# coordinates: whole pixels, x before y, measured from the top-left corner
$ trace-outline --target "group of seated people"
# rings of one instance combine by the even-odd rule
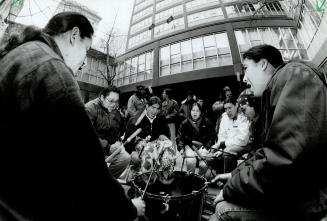
[[[148,172],[155,166],[159,169],[173,171],[176,159],[181,156],[182,160],[182,170],[185,162],[187,171],[195,172],[198,165],[198,175],[206,176],[207,172],[223,173],[232,171],[237,165],[238,160],[243,154],[251,151],[254,147],[252,134],[257,116],[256,106],[252,96],[245,94],[241,95],[238,100],[232,97],[227,97],[224,101],[224,107],[225,111],[221,117],[218,135],[215,130],[215,125],[203,114],[202,105],[196,102],[193,103],[190,110],[189,117],[184,119],[180,124],[177,131],[177,135],[175,140],[170,140],[171,136],[171,130],[168,125],[165,115],[161,114],[162,101],[159,97],[153,96],[148,99],[144,110],[136,115],[129,118],[126,125],[121,115],[118,110],[119,94],[119,90],[114,86],[110,86],[101,92],[98,98],[87,103],[86,108],[88,114],[97,132],[105,153],[109,169],[115,178],[119,178],[124,173],[130,173],[131,168],[137,172]]]

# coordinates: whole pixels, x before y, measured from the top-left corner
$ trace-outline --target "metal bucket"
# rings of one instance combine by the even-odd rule
[[[206,179],[203,177],[196,174],[183,172],[184,171],[174,171],[168,179],[162,179],[159,173],[154,173],[152,176],[143,199],[146,203],[146,211],[145,213],[147,218],[152,221],[159,221],[163,220],[170,221],[200,221],[202,213],[205,196],[207,188]],[[132,189],[141,196],[151,173],[144,173],[135,177],[135,178],[132,182]]]

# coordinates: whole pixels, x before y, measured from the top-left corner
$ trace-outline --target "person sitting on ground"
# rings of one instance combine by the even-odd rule
[[[141,149],[137,148],[148,143],[149,140],[151,142],[159,139],[162,140],[168,140],[169,133],[169,129],[167,125],[165,117],[161,116],[157,116],[161,108],[162,101],[156,96],[152,96],[149,100],[144,111],[140,114],[130,119],[127,124],[126,131],[124,139],[126,141],[133,133],[139,129],[142,131],[133,139],[124,146],[129,154],[130,152],[132,163],[137,166],[141,164],[142,166],[145,162],[141,162],[141,155],[146,152]],[[148,166],[145,170],[149,170]]]
[[[227,217],[231,220],[252,220],[257,221],[262,220],[295,221],[318,221],[327,215],[327,179],[326,175],[327,167],[327,93],[326,74],[312,63],[303,61],[292,61],[284,63],[281,53],[278,49],[270,45],[258,45],[247,50],[243,55],[243,64],[245,72],[243,81],[250,85],[255,97],[262,97],[261,115],[264,145],[256,151],[253,156],[230,173],[218,175],[213,181],[225,182],[224,186],[215,199],[216,207],[216,212],[209,221],[223,220]]]
[[[120,93],[118,88],[114,86],[110,85],[108,87],[102,90],[97,98],[93,100],[88,102],[85,106],[89,117],[96,131],[102,145],[106,159],[107,163],[109,163],[109,170],[115,178],[118,178],[124,171],[130,163],[130,155],[125,151],[124,147],[120,141],[120,137],[122,136],[125,131],[125,123],[123,118],[118,110],[119,102],[119,97]]]
[[[240,95],[238,99],[239,107],[250,123],[249,134],[249,140],[248,144],[244,148],[246,149],[247,157],[248,158],[253,155],[255,151],[261,147],[262,147],[262,137],[263,133],[262,128],[261,129],[262,123],[260,117],[260,109],[259,104],[260,106],[260,101],[257,97],[256,99],[252,94],[242,93],[244,94]]]
[[[209,161],[209,165],[212,165],[215,170],[219,173],[229,172],[236,168],[238,156],[241,156],[247,151],[245,147],[248,143],[249,139],[249,128],[250,124],[246,117],[241,113],[240,113],[238,108],[239,106],[236,99],[232,97],[225,99],[224,104],[225,113],[222,116],[219,129],[218,139],[217,143],[212,146],[212,149],[215,151],[213,159]],[[225,153],[221,152],[224,151]]]
[[[205,157],[208,152],[210,148],[214,143],[215,138],[215,134],[214,127],[208,119],[202,115],[202,107],[197,103],[193,103],[191,110],[191,119],[185,119],[181,124],[178,131],[177,139],[177,146],[179,151],[183,150],[186,164],[187,171],[195,172],[196,164],[198,158],[199,160],[199,174],[204,175],[207,170],[206,162],[205,164],[204,160],[206,159],[200,157]]]

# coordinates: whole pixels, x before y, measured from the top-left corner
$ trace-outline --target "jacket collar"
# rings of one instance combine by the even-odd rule
[[[58,46],[53,38],[49,35],[45,33],[42,33],[38,40],[46,44],[57,54],[58,54],[58,56],[64,60],[63,56]]]

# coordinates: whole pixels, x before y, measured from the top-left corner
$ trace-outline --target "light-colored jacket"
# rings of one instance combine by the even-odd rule
[[[234,120],[229,118],[227,114],[223,113],[219,128],[218,139],[218,143],[225,142],[226,149],[235,146],[241,147],[247,145],[249,140],[249,130],[250,124],[249,122],[244,115],[238,113],[237,118]]]

